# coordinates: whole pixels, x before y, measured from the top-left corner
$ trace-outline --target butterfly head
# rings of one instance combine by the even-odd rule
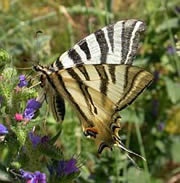
[[[36,65],[33,67],[36,72],[40,74],[39,77],[40,75],[40,79],[39,79],[41,83],[41,87],[43,87],[44,88],[47,84],[48,86],[48,80],[46,80],[50,77],[48,76],[54,71],[48,67],[43,66],[39,65]]]
[[[47,75],[51,74],[53,70],[48,67],[43,66],[39,65],[36,65],[33,67],[36,72],[40,72],[42,74]]]

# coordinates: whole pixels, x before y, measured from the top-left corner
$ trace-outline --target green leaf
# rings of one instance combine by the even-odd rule
[[[168,95],[171,100],[171,102],[175,104],[176,103],[179,101],[180,101],[180,94],[179,90],[180,86],[180,83],[176,82],[174,82],[170,79],[166,77],[164,78],[166,85],[166,87]]]
[[[50,157],[57,160],[62,159],[63,154],[62,153],[61,149],[57,147],[54,145],[52,145],[48,143],[46,143],[38,145],[38,149],[41,153]]]
[[[180,153],[180,148],[179,137],[175,138],[174,136],[171,150],[173,161],[177,163],[180,163],[180,155],[179,157]]]
[[[2,49],[0,49],[0,70],[2,70],[6,64],[7,65],[9,62],[10,64],[10,56],[7,51],[6,51]]]
[[[163,23],[158,26],[157,26],[156,30],[158,34],[159,33],[163,31],[165,31],[169,28],[168,27],[172,29],[173,28],[177,28],[179,25],[179,19],[177,18],[172,18],[167,21],[163,21]]]
[[[148,180],[150,175],[148,173],[148,175],[142,170],[138,170],[137,168],[133,167],[132,167],[128,169],[128,176],[127,174],[128,181],[126,182],[131,183],[145,183],[149,182]]]
[[[162,152],[165,153],[166,152],[166,148],[164,143],[162,141],[158,140],[155,142],[156,147]]]
[[[20,146],[21,148],[25,143],[27,135],[27,133],[24,127],[20,126],[16,126],[18,127],[12,127],[13,132],[16,134],[17,138],[18,142],[19,140]]]

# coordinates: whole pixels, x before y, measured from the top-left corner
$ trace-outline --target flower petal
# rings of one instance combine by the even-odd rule
[[[8,132],[7,128],[2,124],[0,124],[0,134],[7,134]]]

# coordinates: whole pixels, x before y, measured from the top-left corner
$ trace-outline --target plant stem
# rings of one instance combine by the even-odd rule
[[[141,155],[146,159],[144,147],[142,140],[142,138],[140,130],[139,123],[136,122],[135,125],[137,137],[140,148]],[[143,164],[146,175],[147,181],[147,183],[151,183],[149,170],[148,167],[147,161],[143,161]]]

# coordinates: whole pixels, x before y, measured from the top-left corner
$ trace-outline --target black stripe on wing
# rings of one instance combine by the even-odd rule
[[[54,114],[57,121],[62,121],[64,120],[65,112],[65,103],[63,98],[57,93],[54,95],[53,102],[54,106],[54,110],[55,114]]]
[[[55,62],[55,66],[60,70],[64,68],[62,63],[60,62],[59,58],[59,56]]]
[[[76,80],[77,84],[79,87],[81,91],[83,96],[84,96],[86,103],[88,107],[92,114],[92,105],[94,109],[94,113],[98,114],[97,113],[97,109],[94,104],[91,96],[88,90],[88,88],[83,82],[76,72],[72,69],[74,68],[71,68],[67,69],[67,71],[74,80]]]
[[[87,60],[90,60],[91,58],[91,56],[89,48],[87,43],[85,39],[84,39],[80,41],[79,40],[78,44],[81,49],[86,55]]]
[[[132,80],[131,83],[128,84],[128,82],[126,85],[128,88],[128,89],[122,98],[118,101],[118,106],[124,99],[125,101],[126,96],[130,93],[132,89],[136,87],[135,82],[138,77],[144,72],[146,71],[143,70],[141,70],[134,75]],[[149,80],[145,86],[143,87],[142,88],[139,92],[137,92],[135,96],[127,103],[122,106],[120,107],[122,108],[117,108],[117,111],[120,111],[127,107],[129,105],[133,103],[134,100],[135,102],[135,100],[144,90],[147,86],[149,86],[152,81],[153,80]],[[126,78],[126,82],[130,81],[127,79],[129,78]],[[128,76],[128,74],[127,72],[126,77],[129,77]],[[129,68],[128,66],[127,69]],[[128,86],[129,84],[129,87]]]
[[[132,34],[132,33],[137,22],[138,21],[134,21],[131,26],[130,24],[129,26],[130,21],[129,23],[129,21],[124,21],[126,22],[122,22],[122,31],[121,38],[122,42],[121,45],[122,49],[121,53],[122,57],[121,63],[123,64],[125,62],[129,49],[130,41]],[[126,25],[127,23],[128,25]]]
[[[116,82],[116,74],[115,76],[116,69],[116,65],[111,65],[108,67],[111,78],[111,79],[114,85]]]
[[[99,29],[99,30],[94,33],[94,34],[99,45],[100,50],[101,52],[101,56],[100,61],[101,59],[101,64],[106,63],[107,57],[107,56],[109,49],[105,36],[104,31],[101,29]]]
[[[77,65],[82,64],[83,64],[81,57],[78,53],[74,48],[71,48],[68,52],[68,56],[71,58],[74,63],[75,64],[79,64]]]
[[[107,26],[107,29],[109,41],[111,46],[112,52],[114,52],[114,24],[110,24],[112,25]]]
[[[77,67],[79,70],[83,75],[87,81],[90,81],[90,78],[88,73],[85,67],[81,66],[83,67]]]
[[[105,69],[103,65],[98,65],[94,66],[101,80],[100,90],[102,94],[103,93],[106,97],[107,96],[108,82],[108,77]]]
[[[84,119],[84,120],[89,121],[89,120],[85,114],[81,109],[80,107],[75,101],[73,97],[66,87],[62,77],[57,71],[56,74],[56,75],[58,79],[59,83],[62,87],[64,91],[68,97],[72,104],[73,104],[80,114]]]

